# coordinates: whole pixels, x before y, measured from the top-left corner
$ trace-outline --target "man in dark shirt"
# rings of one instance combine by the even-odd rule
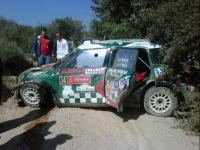
[[[41,35],[37,36],[34,41],[32,47],[32,49],[33,57],[37,57],[38,59],[38,66],[40,66],[44,64],[49,64],[51,59],[51,56],[54,57],[53,43],[51,39],[45,34],[47,34],[47,30],[45,29],[43,29],[41,33]]]

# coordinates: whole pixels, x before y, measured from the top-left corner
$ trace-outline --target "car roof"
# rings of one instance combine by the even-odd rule
[[[152,44],[149,40],[145,39],[117,39],[113,40],[107,40],[103,41],[99,40],[94,40],[86,41],[80,46],[79,47],[80,49],[95,48],[103,48],[118,47],[122,47],[139,48],[146,48],[150,49],[155,48],[160,48],[161,46],[161,45],[153,43]]]
[[[79,45],[83,44],[85,41],[94,40],[94,38],[83,38],[79,41]]]

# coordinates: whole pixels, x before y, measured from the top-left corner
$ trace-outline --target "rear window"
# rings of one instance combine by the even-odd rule
[[[160,64],[159,57],[159,49],[157,48],[155,49],[149,49],[151,60],[153,65],[154,64]]]

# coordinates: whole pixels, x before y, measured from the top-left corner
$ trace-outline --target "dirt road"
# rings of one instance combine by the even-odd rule
[[[188,136],[184,131],[177,127],[179,124],[174,118],[163,118],[151,116],[145,113],[143,109],[129,108],[125,108],[124,113],[117,113],[114,108],[57,108],[57,107],[42,109],[36,109],[21,105],[17,105],[12,102],[12,96],[7,102],[0,106],[0,150],[31,150],[29,149],[38,150],[40,149],[45,150],[87,150],[162,150],[199,150],[199,137],[195,136]]]

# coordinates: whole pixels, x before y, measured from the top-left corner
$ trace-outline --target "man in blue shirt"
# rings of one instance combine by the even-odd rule
[[[44,64],[49,64],[51,59],[51,56],[54,57],[53,43],[51,39],[52,38],[50,38],[45,34],[47,34],[47,30],[45,29],[43,29],[41,33],[41,35],[37,36],[34,41],[32,47],[32,49],[33,57],[37,57],[38,59],[38,66],[40,66]]]

